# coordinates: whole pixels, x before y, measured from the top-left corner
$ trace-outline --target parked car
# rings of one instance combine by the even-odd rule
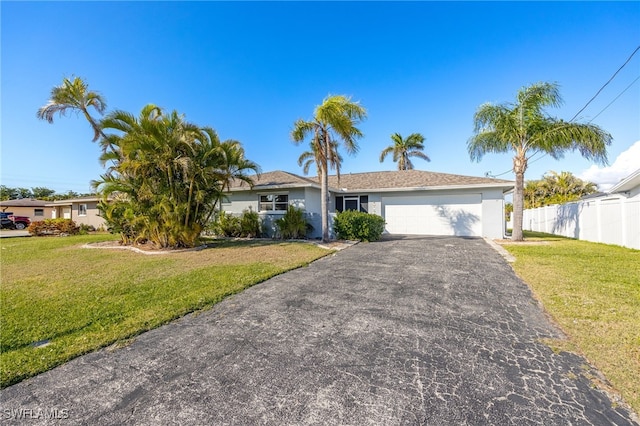
[[[0,229],[16,229],[16,224],[11,220],[5,217],[1,217],[3,218],[0,218]]]
[[[14,227],[8,229],[17,229],[21,230],[27,228],[31,222],[29,217],[23,216],[17,216],[13,215],[13,212],[0,212],[0,217],[3,221],[3,228],[7,228],[4,225],[4,220],[7,219],[13,222]]]

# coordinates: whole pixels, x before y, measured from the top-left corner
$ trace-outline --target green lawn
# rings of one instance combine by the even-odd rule
[[[80,247],[86,243],[114,239],[109,234],[89,236],[34,238],[4,238],[0,240],[0,270],[1,274],[0,303],[0,386],[4,387],[47,370],[80,355],[130,338],[188,313],[211,306],[225,297],[288,270],[305,265],[331,252],[307,243],[285,243],[266,241],[225,242],[204,250],[151,256],[124,250],[86,249]],[[39,347],[33,343],[49,340],[49,345]]]
[[[517,259],[513,265],[516,272],[527,283],[548,312],[569,337],[569,341],[548,342],[554,348],[581,353],[606,376],[613,386],[633,408],[636,413],[640,412],[640,251],[617,246],[586,242],[538,233],[524,233],[528,242],[540,241],[541,245],[507,244],[503,246]]]

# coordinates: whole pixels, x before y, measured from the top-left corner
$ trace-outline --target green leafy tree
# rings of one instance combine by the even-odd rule
[[[526,182],[524,190],[524,208],[534,208],[554,204],[561,204],[578,200],[584,196],[597,192],[597,187],[594,183],[581,180],[569,172],[559,172],[551,171],[545,174],[541,180],[530,180]]]
[[[156,105],[146,105],[137,117],[123,111],[115,111],[107,115],[101,123],[109,141],[101,160],[111,160],[111,166],[93,186],[100,189],[103,197],[101,208],[109,225],[122,235],[123,242],[129,244],[150,241],[159,247],[192,247],[197,243],[200,233],[206,226],[221,192],[228,187],[229,179],[241,178],[252,184],[250,177],[242,173],[248,168],[257,168],[256,164],[247,160],[239,142],[221,143],[215,131],[207,127],[202,128],[188,122],[177,112],[166,113]]]
[[[18,187],[20,188],[16,188],[17,198],[25,199],[28,198],[32,198],[33,195],[30,189],[28,188]]]
[[[395,133],[390,136],[393,144],[387,147],[381,152],[380,159],[381,164],[389,154],[393,154],[393,161],[397,163],[398,170],[410,170],[414,169],[413,163],[411,161],[410,157],[415,157],[430,161],[430,158],[422,152],[424,149],[424,136],[419,133],[411,133],[405,140],[399,133]]]
[[[0,185],[0,200],[4,201],[7,200],[14,199],[18,198],[16,188],[12,188],[5,185]]]
[[[62,84],[53,88],[48,103],[39,109],[37,113],[37,117],[52,123],[56,114],[64,116],[69,112],[74,112],[82,114],[91,126],[94,132],[93,142],[97,141],[104,134],[98,121],[91,116],[89,109],[92,108],[101,115],[105,113],[106,103],[103,97],[99,93],[89,90],[87,83],[79,77],[72,78],[74,79],[64,78]]]
[[[315,157],[315,162],[318,168],[321,185],[321,201],[322,235],[323,242],[329,241],[328,212],[328,171],[330,164],[340,165],[338,146],[342,145],[349,154],[355,154],[358,149],[357,140],[363,136],[357,125],[366,118],[366,110],[357,102],[353,102],[350,97],[342,95],[330,95],[314,110],[314,117],[308,121],[300,119],[295,122],[291,135],[293,141],[298,144],[310,136],[311,150]]]
[[[31,190],[34,198],[43,200],[47,200],[51,199],[54,195],[56,191],[45,187],[32,187]]]
[[[606,147],[611,144],[612,136],[596,125],[567,122],[545,114],[544,107],[559,107],[563,103],[557,84],[544,82],[521,88],[517,94],[515,103],[496,105],[487,103],[480,106],[474,116],[474,136],[468,140],[468,151],[472,160],[479,161],[486,153],[513,153],[513,169],[516,178],[513,201],[514,207],[514,216],[512,240],[517,241],[523,240],[522,226],[524,198],[524,177],[528,162],[532,155],[539,153],[547,154],[556,159],[562,158],[565,152],[577,150],[584,157],[602,164],[607,164]]]

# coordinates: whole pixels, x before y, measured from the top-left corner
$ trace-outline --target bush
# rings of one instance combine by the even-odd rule
[[[346,210],[337,214],[334,220],[334,229],[339,239],[366,241],[376,241],[380,239],[384,229],[385,222],[383,218],[377,215],[350,210]]]
[[[296,239],[305,238],[307,232],[314,228],[306,222],[304,213],[302,210],[289,205],[284,216],[276,220],[275,223],[279,231],[280,238],[285,239]]]
[[[79,233],[79,227],[76,226],[75,222],[69,219],[57,218],[59,219],[46,219],[42,221],[35,221],[30,224],[27,231],[32,235],[36,236],[55,235],[71,235]]]
[[[250,210],[244,210],[240,217],[234,216],[223,211],[219,213],[216,221],[213,227],[214,234],[226,237],[247,237],[251,238],[259,236],[261,233],[262,225],[258,213]]]
[[[240,228],[241,236],[246,237],[252,238],[260,236],[262,228],[261,220],[257,212],[250,210],[245,210],[240,218]]]
[[[81,224],[79,227],[79,234],[82,235],[86,235],[91,232],[95,232],[96,230],[94,226],[85,224]]]

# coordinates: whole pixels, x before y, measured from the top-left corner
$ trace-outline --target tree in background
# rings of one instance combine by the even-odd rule
[[[17,199],[21,199],[32,198],[46,201],[61,200],[86,196],[96,195],[95,194],[87,193],[81,194],[74,191],[70,190],[65,193],[57,193],[53,190],[45,187],[34,187],[30,189],[26,188],[16,188],[8,187],[4,185],[0,185],[0,200],[3,201]]]
[[[405,140],[399,133],[395,133],[390,136],[393,144],[387,147],[381,152],[380,159],[381,164],[385,160],[386,156],[392,153],[393,155],[393,161],[397,163],[398,170],[412,170],[414,167],[410,157],[414,157],[421,158],[429,162],[430,158],[422,152],[424,149],[424,136],[419,133],[411,133]]]
[[[556,83],[537,83],[530,86],[521,88],[516,95],[516,103],[496,105],[487,103],[480,106],[474,116],[474,135],[468,142],[468,151],[472,160],[479,161],[486,153],[500,153],[513,152],[513,168],[516,178],[513,201],[514,213],[512,240],[517,241],[523,240],[522,225],[524,201],[524,176],[530,156],[540,153],[551,155],[554,159],[562,158],[565,152],[578,150],[582,156],[601,164],[607,164],[606,147],[611,144],[612,136],[596,125],[567,122],[547,115],[543,108],[550,106],[557,107],[563,103]]]
[[[597,192],[597,187],[594,183],[581,180],[569,172],[564,171],[560,173],[551,171],[545,174],[541,180],[531,180],[527,181],[524,189],[524,208],[534,208],[554,204],[562,204],[568,202],[576,201],[585,196]]]
[[[330,95],[314,110],[314,117],[308,121],[300,119],[295,122],[291,135],[293,142],[298,144],[310,136],[312,149],[315,156],[315,162],[318,167],[321,186],[322,239],[326,242],[329,241],[328,215],[328,169],[330,164],[340,164],[339,158],[338,147],[341,144],[349,154],[354,154],[358,151],[357,139],[362,138],[362,133],[356,126],[366,118],[366,110],[357,102],[353,102],[350,97],[342,95]]]
[[[45,187],[33,187],[32,190],[32,194],[33,198],[38,199],[47,200],[54,196],[56,191]]]
[[[104,114],[106,107],[106,103],[103,97],[96,92],[90,91],[85,81],[78,77],[71,79],[64,77],[61,85],[53,88],[48,103],[39,109],[37,113],[37,117],[52,123],[56,114],[64,116],[69,112],[74,112],[81,113],[90,124],[94,132],[93,142],[97,141],[103,135],[99,122],[94,119],[89,112],[89,108],[95,109],[100,115]]]

